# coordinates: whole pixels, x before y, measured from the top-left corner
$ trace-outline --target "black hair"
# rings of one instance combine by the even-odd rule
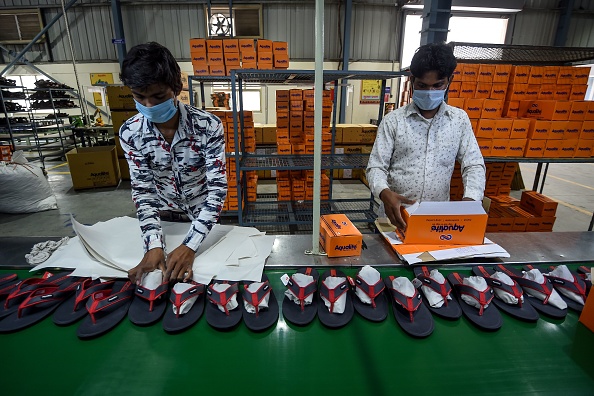
[[[438,77],[441,79],[451,77],[457,65],[456,59],[454,55],[452,47],[444,43],[429,43],[418,48],[413,56],[410,67],[411,74],[418,78],[422,78],[428,71],[437,71]]]
[[[128,52],[123,62],[120,77],[123,84],[133,89],[145,90],[149,86],[155,84],[162,84],[170,87],[177,96],[182,91],[181,71],[179,65],[169,50],[165,47],[155,42],[148,42],[150,43],[136,45]]]

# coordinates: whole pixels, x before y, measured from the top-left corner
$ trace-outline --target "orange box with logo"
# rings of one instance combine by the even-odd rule
[[[539,231],[542,232],[550,232],[553,230],[554,224],[556,217],[542,217],[541,220],[541,227]]]
[[[572,86],[570,85],[556,85],[554,92],[553,99],[556,100],[569,100]]]
[[[278,69],[288,69],[289,67],[289,59],[288,55],[284,54],[274,54],[273,57],[274,63],[274,67]]]
[[[561,152],[562,140],[558,140],[548,139],[547,142],[543,156],[543,157],[548,158],[559,158],[561,154]]]
[[[508,151],[509,139],[492,139],[492,143],[493,143],[491,151],[491,156],[494,157],[505,157],[508,155]]]
[[[476,134],[478,130],[478,122],[479,120],[475,118],[470,118],[470,121],[471,127],[475,135],[477,135]]]
[[[530,72],[531,66],[512,66],[511,71],[510,79],[509,83],[520,84],[528,84],[530,76]]]
[[[588,101],[588,108],[585,114],[584,119],[586,121],[594,121],[594,101]]]
[[[223,53],[223,40],[215,39],[207,39],[206,42],[206,46],[207,52],[208,54],[217,53]]]
[[[232,66],[236,66],[233,68],[239,68],[242,59],[239,54],[240,53],[224,53],[224,60],[225,64],[227,67]]]
[[[460,98],[474,98],[475,92],[476,91],[477,83],[472,81],[468,82],[464,80],[461,84],[459,95]]]
[[[522,157],[527,143],[527,139],[508,139],[508,143],[507,156],[512,157]]]
[[[573,67],[572,80],[571,84],[574,85],[587,85],[591,68],[590,66],[585,66],[581,67]]]
[[[477,138],[477,142],[479,146],[481,153],[483,157],[487,157],[491,156],[492,143],[492,139],[489,139]]]
[[[461,80],[464,82],[474,82],[478,81],[478,77],[480,65],[478,64],[465,64],[463,69],[462,71]]]
[[[406,208],[401,206],[401,215],[408,226],[402,240],[406,244],[437,244],[441,245],[470,244],[483,244],[485,231],[488,217],[480,202],[470,201],[426,202],[416,203]]]
[[[513,84],[509,84],[508,87],[505,100],[508,101],[516,101],[525,100],[526,92],[528,88],[528,84],[525,84],[515,83]]]
[[[226,53],[234,53],[238,54],[239,52],[239,44],[238,39],[226,39],[224,40],[223,41],[223,52]]]
[[[456,107],[464,110],[465,98],[449,97],[448,97],[448,104],[451,106]]]
[[[527,143],[524,154],[524,157],[531,158],[542,158],[544,154],[545,149],[547,140],[543,139],[534,140],[530,139]]]
[[[240,53],[249,52],[255,52],[256,50],[254,43],[254,39],[239,39],[238,42]]]
[[[254,51],[247,51],[247,50],[241,52],[241,60],[243,64],[243,68],[247,68],[245,66],[246,63],[252,63],[256,64],[258,59],[257,57],[257,53]]]
[[[590,140],[594,139],[594,121],[584,121],[582,124],[582,128],[579,137],[579,139],[586,140]]]
[[[582,128],[583,122],[579,121],[567,121],[566,123],[565,132],[563,138],[564,139],[578,139],[580,135]]]
[[[530,127],[530,119],[513,119],[512,127],[510,133],[510,139],[522,139],[527,138]]]
[[[587,83],[583,85],[581,84],[577,85],[573,84],[570,91],[569,100],[578,101],[582,101],[586,98],[585,97],[588,87]]]
[[[564,137],[567,125],[567,121],[551,121],[551,129],[550,129],[548,138],[549,140],[558,139],[563,139]]]
[[[493,86],[493,84],[492,83],[482,82],[478,82],[476,86],[476,89],[474,94],[474,98],[482,98],[486,99],[490,97]]]
[[[519,101],[506,101],[508,100],[504,101],[504,105],[502,113],[502,116],[509,118],[517,118],[519,115]]]
[[[492,119],[501,118],[502,114],[503,106],[503,101],[495,99],[485,99],[483,103],[483,107],[482,109],[480,118],[485,118]]]
[[[530,122],[530,126],[528,132],[528,138],[532,140],[544,140],[548,139],[551,127],[551,121],[543,120],[536,120],[532,119]]]
[[[256,45],[256,49],[259,56],[261,52],[262,53],[267,53],[272,54],[273,52],[273,44],[272,40],[261,39],[257,39]]]
[[[467,113],[470,119],[471,118],[481,118],[481,114],[483,107],[483,103],[486,99],[474,99],[470,98],[472,99],[466,99],[465,103],[465,107],[464,109]]]
[[[319,238],[320,244],[329,257],[360,256],[362,245],[362,235],[358,229],[353,225],[346,215],[342,214],[321,215],[320,222],[320,231]]]
[[[571,107],[569,118],[570,121],[584,121],[590,105],[590,102],[586,101],[573,101]]]
[[[478,126],[476,134],[477,139],[478,138],[482,138],[489,139],[493,138],[494,131],[496,126],[496,122],[495,120],[487,119],[479,119],[478,122]]]
[[[191,54],[190,59],[193,65],[203,65],[208,63],[208,59],[206,51],[204,50],[205,51],[201,51],[191,52]]]
[[[562,141],[561,139],[561,144],[559,157],[564,158],[571,158],[575,156],[578,143],[579,139],[563,139]]]
[[[570,114],[572,103],[569,101],[542,100],[537,100],[533,101],[520,101],[519,117],[525,117],[546,120],[568,120]]]
[[[209,74],[215,76],[225,76],[226,71],[224,66],[222,65],[210,65],[209,68]]]
[[[273,65],[274,61],[273,60],[273,56],[272,52],[257,52],[258,60],[257,59],[259,65],[261,63]]]
[[[540,85],[530,84],[529,84],[524,96],[525,100],[538,100],[538,97],[540,93],[541,87]]]
[[[452,75],[454,81],[462,81],[462,74],[464,67],[465,64],[461,63],[457,63],[457,65]]]
[[[545,217],[554,217],[559,203],[546,196],[535,191],[523,191],[520,200],[520,207],[526,210],[535,215]]]
[[[208,53],[207,60],[209,66],[223,66],[224,64],[224,57],[223,53],[214,52],[212,53]]]
[[[513,124],[513,119],[505,119],[495,119],[495,127],[493,133],[493,138],[500,139],[506,139],[510,137],[511,131]]]
[[[493,82],[496,83],[508,83],[510,78],[512,67],[512,65],[506,64],[499,64],[501,65],[496,65],[495,72],[493,78]]]
[[[287,42],[281,41],[274,41],[272,44],[272,50],[275,55],[279,54],[280,55],[287,55],[288,57],[288,46]]]
[[[580,139],[579,139],[576,147],[576,151],[574,157],[579,158],[588,158],[593,156],[594,154],[594,140]]]
[[[481,82],[492,83],[493,81],[494,76],[496,68],[496,66],[495,65],[487,64],[480,64],[479,67],[478,76],[477,81]]]
[[[448,103],[450,98],[460,98],[461,82],[457,81],[450,83],[448,91]]]
[[[276,112],[289,112],[290,108],[289,102],[287,101],[276,101]]]
[[[555,95],[556,85],[554,84],[545,84],[541,85],[540,90],[537,96],[538,101],[539,100],[551,100],[555,99]]]
[[[557,80],[559,75],[560,70],[560,66],[544,66],[544,70],[542,80],[542,84],[557,84]]]
[[[556,83],[558,85],[572,84],[573,76],[573,69],[575,69],[571,66],[560,66],[558,75]]]
[[[539,84],[539,85],[543,83],[543,81],[545,69],[543,66],[531,66],[530,69],[528,81],[528,84]]]
[[[505,100],[507,91],[507,84],[505,83],[494,83],[493,82],[491,91],[489,97],[491,99],[496,99]]]

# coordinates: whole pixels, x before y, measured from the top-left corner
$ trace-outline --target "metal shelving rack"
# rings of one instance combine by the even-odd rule
[[[238,173],[253,170],[298,170],[313,169],[313,155],[293,155],[255,154],[245,153],[244,142],[238,139],[238,127],[243,127],[243,87],[250,84],[263,85],[292,86],[300,84],[314,85],[315,74],[314,70],[267,70],[240,69],[231,71],[230,81],[233,101],[235,141],[240,143],[240,151],[234,154]],[[312,224],[312,201],[278,201],[276,194],[266,194],[266,196],[259,195],[256,202],[246,202],[245,207],[239,199],[238,222],[242,225],[252,226],[269,225],[287,225]],[[331,199],[321,202],[321,214],[344,213],[355,223],[369,223],[374,221],[377,204],[371,193],[369,199]],[[333,109],[331,154],[322,156],[322,169],[330,169],[365,168],[367,164],[368,154],[334,154],[337,100],[335,96]],[[385,92],[386,80],[406,75],[408,72],[354,71],[325,70],[323,74],[324,84],[334,83],[336,93],[339,82],[343,80],[382,80],[382,92]],[[245,178],[238,177],[238,196],[245,196]],[[380,95],[378,122],[383,118],[383,95]],[[332,189],[333,177],[330,173],[330,197],[332,197]]]

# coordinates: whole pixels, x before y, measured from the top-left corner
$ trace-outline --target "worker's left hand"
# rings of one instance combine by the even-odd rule
[[[182,244],[167,255],[166,264],[166,270],[164,280],[175,281],[185,281],[191,280],[193,275],[192,268],[194,261],[195,251]]]

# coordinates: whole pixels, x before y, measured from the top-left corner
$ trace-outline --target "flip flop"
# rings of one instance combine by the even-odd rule
[[[502,290],[512,295],[518,299],[518,303],[514,305],[505,302],[497,297],[496,292],[493,302],[499,309],[509,315],[518,319],[530,322],[536,322],[540,316],[533,306],[527,302],[522,303],[521,298],[524,294],[522,289],[518,282],[512,279],[514,283],[513,285],[508,285],[498,280],[491,277],[495,272],[494,270],[483,266],[475,266],[472,270],[475,275],[482,276],[491,288]]]
[[[297,304],[285,295],[282,305],[282,312],[285,319],[293,324],[301,326],[305,326],[312,322],[317,314],[318,298],[316,291],[319,278],[317,270],[311,267],[297,270],[296,273],[308,275],[313,277],[313,282],[301,288],[291,277],[288,281],[287,287],[299,301],[301,304]],[[305,298],[312,296],[311,304],[305,304]]]
[[[86,303],[89,297],[95,292],[113,287],[113,281],[107,282],[101,282],[98,280],[86,279],[76,287],[75,294],[58,307],[53,316],[53,322],[57,325],[62,326],[66,326],[74,323],[81,319],[88,314],[86,307]]]
[[[586,285],[586,290],[587,288],[586,294],[588,295],[591,289],[592,284],[591,280],[586,280],[586,275],[590,273],[591,271],[592,270],[588,267],[584,266],[579,266],[577,270],[578,274],[584,281]]]
[[[14,273],[10,273],[8,274],[1,274],[0,277],[0,286],[2,286],[7,283],[11,282],[11,283],[18,279],[18,275]]]
[[[385,320],[388,314],[388,301],[384,293],[385,285],[381,276],[375,284],[371,285],[369,284],[359,275],[360,270],[355,280],[355,290],[358,289],[367,295],[371,300],[371,304],[366,304],[355,294],[353,301],[354,308],[357,312],[360,315],[369,321],[378,322]]]
[[[586,285],[583,279],[582,279],[575,273],[571,271],[570,272],[573,277],[573,282],[562,278],[547,274],[545,276],[546,269],[539,266],[526,265],[522,268],[528,271],[534,269],[540,270],[546,278],[550,280],[554,288],[558,290],[559,296],[566,302],[567,306],[577,312],[582,312],[584,305],[577,302],[560,292],[561,288],[574,293],[582,297],[585,304],[586,296]],[[555,269],[555,266],[552,266],[548,269],[551,271]]]
[[[545,315],[555,319],[564,319],[567,313],[567,309],[560,309],[549,304],[548,303],[548,298],[554,289],[550,280],[546,278],[544,283],[540,284],[534,281],[524,278],[522,272],[512,267],[500,264],[493,267],[494,270],[504,272],[519,284],[523,288],[525,298],[536,310]],[[529,295],[530,291],[537,291],[546,295],[547,296],[545,300],[541,300],[536,297]]]
[[[164,314],[167,306],[167,292],[169,289],[168,281],[164,281],[155,289],[149,289],[141,285],[135,285],[135,296],[128,310],[128,319],[134,324],[138,326],[149,326],[159,321]]]
[[[416,277],[418,279],[422,282],[424,286],[428,287],[438,294],[440,294],[443,299],[444,303],[441,307],[432,307],[429,302],[426,295],[424,295],[423,301],[432,313],[445,319],[450,320],[458,320],[462,315],[462,311],[460,305],[456,299],[447,299],[447,296],[451,294],[452,289],[448,281],[444,277],[444,282],[440,283],[430,276],[430,272],[427,266],[421,266],[419,267],[414,267],[413,270]]]
[[[207,293],[208,301],[206,305],[206,318],[208,323],[215,329],[224,331],[229,330],[238,325],[242,318],[242,311],[239,305],[242,301],[238,301],[238,306],[232,310],[227,310],[227,305],[232,298],[238,294],[238,282],[219,281],[215,280],[208,287],[206,293]],[[218,292],[212,287],[216,284],[230,284],[230,287],[223,292]],[[224,312],[219,309],[218,306],[223,306]]]
[[[319,290],[320,298],[318,300],[318,317],[321,323],[327,327],[332,328],[339,328],[344,326],[350,322],[354,314],[354,309],[347,277],[343,272],[339,270],[332,269],[324,272],[321,278],[321,282]],[[339,299],[346,292],[345,311],[341,314],[332,312],[334,305]],[[344,277],[345,280],[332,289],[329,289],[325,282],[328,277]],[[330,309],[326,306],[324,301],[321,297],[323,297],[330,301]]]
[[[62,303],[72,294],[75,292],[77,286],[83,282],[83,278],[70,277],[58,285],[48,285],[37,288],[29,294],[18,306],[17,311],[6,317],[0,323],[0,333],[9,333],[21,330],[37,323],[53,313],[58,307]]]
[[[12,312],[5,313],[6,309],[5,308],[5,303],[8,296],[18,284],[19,284],[23,281],[17,279],[13,279],[4,283],[4,284],[0,286],[0,318],[5,317]]]
[[[175,287],[171,289],[169,299],[171,303],[167,308],[162,322],[164,330],[168,333],[179,333],[193,326],[200,318],[204,311],[204,294],[206,287],[205,285],[192,281],[190,288],[181,293],[176,292]],[[188,311],[184,314],[179,313],[184,303],[192,298],[196,298]]]
[[[450,274],[446,277],[453,286],[455,293],[463,313],[469,321],[479,328],[486,331],[495,331],[500,329],[502,325],[502,318],[496,306],[492,302],[494,298],[494,292],[492,288],[488,286],[486,290],[480,291],[471,286],[463,284],[464,277],[460,274],[455,272]],[[481,308],[479,309],[466,303],[460,296],[465,295],[474,298],[480,304]]]
[[[6,296],[4,303],[0,309],[0,319],[10,315],[17,311],[20,305],[31,293],[40,288],[48,286],[56,286],[67,280],[70,272],[61,272],[54,275],[54,274],[47,272],[40,278],[29,278],[16,283],[12,285],[8,284],[3,289]]]
[[[393,287],[394,276],[390,276],[384,279],[386,288],[390,291],[392,303],[392,308],[395,319],[404,332],[416,338],[425,338],[432,334],[434,327],[434,322],[430,312],[426,305],[422,303],[423,298],[416,288],[412,297],[408,297]]]
[[[265,330],[278,322],[279,312],[278,302],[270,285],[269,280],[266,274],[262,274],[262,284],[255,293],[248,290],[248,286],[255,282],[243,282],[242,298],[256,308],[256,313],[250,313],[245,309],[245,304],[241,301],[243,320],[247,328],[256,332]],[[264,299],[269,294],[268,307],[260,309],[259,305]]]
[[[95,292],[87,299],[86,308],[89,315],[83,319],[77,330],[77,336],[81,339],[85,340],[95,338],[108,332],[117,326],[126,316],[129,308],[134,297],[135,286],[129,281],[115,281],[112,288]]]

